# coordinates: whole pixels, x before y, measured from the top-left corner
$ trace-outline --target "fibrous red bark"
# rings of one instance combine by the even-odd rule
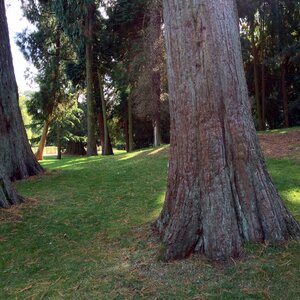
[[[43,155],[46,144],[47,137],[49,128],[49,122],[50,121],[46,120],[44,122],[42,133],[38,147],[38,149],[35,155],[37,160],[43,160]]]
[[[234,0],[164,0],[164,15],[166,35],[171,121],[171,140],[167,195],[162,213],[155,224],[166,246],[165,258],[168,260],[186,257],[193,252],[201,253],[215,260],[238,256],[244,242],[262,242],[279,243],[291,238],[300,238],[300,227],[285,207],[272,182],[266,167],[254,128],[242,60],[237,14]]]

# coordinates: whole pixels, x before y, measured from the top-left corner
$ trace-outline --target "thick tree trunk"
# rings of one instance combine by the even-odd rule
[[[45,119],[43,129],[41,137],[39,144],[38,149],[35,155],[37,160],[43,160],[43,156],[44,150],[46,143],[49,127],[49,121]]]
[[[85,44],[86,52],[86,82],[87,88],[86,86],[87,92],[87,122],[88,132],[87,153],[88,156],[97,156],[96,131],[95,100],[93,93],[93,32],[94,16],[94,12],[95,8],[93,4],[88,4],[87,11],[85,29],[85,36],[86,40]]]
[[[18,91],[13,66],[11,51],[9,41],[9,37],[7,21],[5,13],[5,7],[4,0],[0,0],[0,35],[1,39],[0,46],[0,161],[8,177],[15,179],[22,179],[42,172],[43,170],[35,158],[28,141],[20,110],[18,103]]]
[[[0,208],[8,208],[12,205],[19,204],[23,202],[24,200],[22,197],[17,194],[9,178],[5,173],[3,168],[0,165]]]
[[[281,91],[283,103],[284,124],[284,125],[287,129],[289,126],[289,120],[288,101],[288,93],[287,89],[286,80],[287,61],[285,58],[281,66]]]
[[[225,1],[221,0],[164,0],[164,6],[171,117],[171,144],[167,194],[162,213],[155,224],[166,246],[165,258],[168,260],[186,257],[193,252],[202,253],[216,261],[239,255],[244,242],[262,242],[279,243],[291,238],[300,238],[300,227],[284,206],[266,169],[251,116],[251,112],[242,60],[237,14],[234,0]]]

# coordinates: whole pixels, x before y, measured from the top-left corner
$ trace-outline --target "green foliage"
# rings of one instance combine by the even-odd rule
[[[29,114],[27,109],[26,102],[28,98],[26,97],[31,97],[27,94],[27,96],[25,94],[19,96],[19,104],[23,120],[24,124],[27,134],[29,140],[31,140],[34,136],[34,134],[31,128],[32,118]]]
[[[70,103],[68,108],[64,108],[59,116],[55,120],[52,125],[49,132],[47,142],[50,145],[57,145],[57,130],[60,131],[62,147],[66,149],[68,142],[81,142],[86,145],[86,130],[87,132],[86,125],[86,104],[80,104],[75,101]]]
[[[2,254],[0,264],[0,279],[1,299],[30,298],[67,299],[138,299],[142,298],[181,299],[205,298],[214,299],[297,299],[299,294],[300,260],[300,246],[298,242],[276,247],[264,245],[247,245],[243,258],[224,266],[214,265],[204,258],[196,256],[186,260],[166,264],[158,259],[162,247],[149,226],[159,214],[164,198],[166,183],[168,146],[126,154],[117,151],[115,157],[103,157],[83,158],[63,157],[62,162],[50,157],[43,161],[43,166],[51,171],[46,176],[18,183],[17,188],[20,193],[32,200],[19,211],[6,212],[6,216],[16,217],[17,221],[0,223],[0,250]],[[268,168],[286,204],[300,222],[299,159],[284,159],[282,160],[268,160]]]

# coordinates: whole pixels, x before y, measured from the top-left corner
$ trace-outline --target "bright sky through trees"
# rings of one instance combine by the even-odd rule
[[[28,21],[23,17],[21,7],[21,2],[14,0],[7,0],[6,2],[7,12],[7,16],[9,29],[11,49],[13,58],[14,67],[17,83],[18,83],[19,91],[24,91],[33,89],[37,89],[31,82],[30,84],[30,79],[25,80],[25,72],[29,67],[31,72],[35,71],[34,67],[28,62],[25,59],[15,42],[15,38],[17,33],[21,32],[27,28],[32,28],[32,25],[28,23]]]

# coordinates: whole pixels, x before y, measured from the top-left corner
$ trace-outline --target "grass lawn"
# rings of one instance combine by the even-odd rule
[[[164,198],[167,170],[167,146],[141,151],[130,154],[119,152],[113,157],[79,158],[65,157],[60,161],[50,157],[43,161],[43,165],[49,172],[44,176],[17,183],[19,193],[31,199],[29,203],[5,213],[14,219],[0,224],[0,299],[201,299],[300,299],[300,244],[292,242],[284,246],[272,247],[265,245],[248,245],[242,258],[225,266],[212,264],[205,258],[196,256],[184,261],[165,263],[160,260],[162,246],[151,231],[150,225],[159,214]],[[300,159],[268,160],[268,167],[277,186],[288,207],[300,222]]]

